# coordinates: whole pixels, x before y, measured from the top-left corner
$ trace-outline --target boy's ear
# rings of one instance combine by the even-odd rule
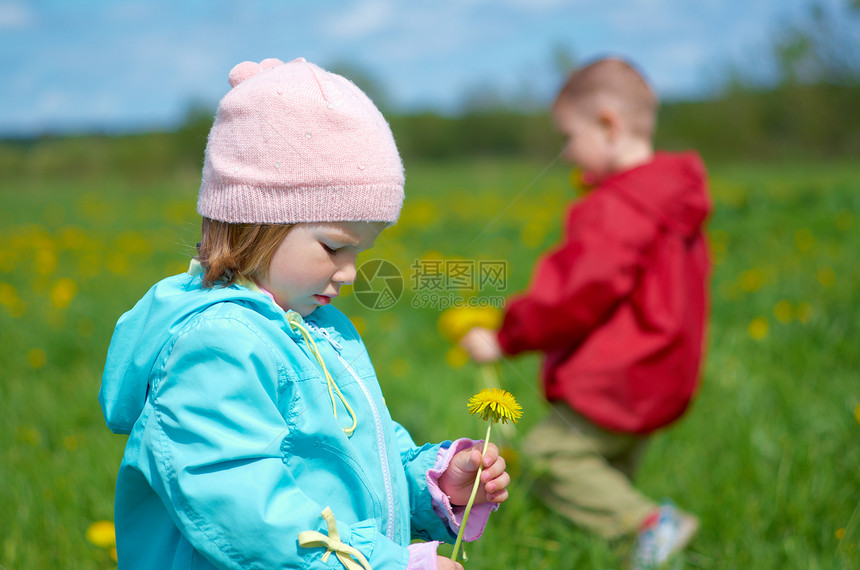
[[[608,107],[605,107],[598,111],[597,118],[597,124],[607,135],[610,140],[613,140],[617,138],[621,131],[623,126],[621,117],[619,113],[613,109]]]

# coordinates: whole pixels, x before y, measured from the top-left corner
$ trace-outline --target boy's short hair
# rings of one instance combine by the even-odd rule
[[[215,284],[226,285],[245,280],[256,282],[266,275],[276,250],[294,224],[283,224],[228,223],[203,217],[201,242],[198,246],[197,260],[204,267],[203,287],[211,287]]]
[[[655,128],[658,99],[640,72],[631,64],[621,59],[612,57],[599,59],[573,72],[561,89],[553,106],[569,104],[585,108],[586,112],[596,112],[600,105],[611,105],[625,118],[633,132],[641,136],[651,137]]]

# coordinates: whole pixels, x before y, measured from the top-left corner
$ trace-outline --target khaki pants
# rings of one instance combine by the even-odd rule
[[[574,412],[565,404],[556,403],[552,406],[550,416],[533,429],[527,438],[524,452],[531,460],[537,476],[536,491],[548,507],[588,530],[610,539],[636,532],[647,515],[659,505],[633,488],[632,478],[648,439],[636,435],[613,432],[600,428]]]

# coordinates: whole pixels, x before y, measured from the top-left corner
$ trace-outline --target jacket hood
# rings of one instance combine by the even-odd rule
[[[657,152],[651,162],[616,175],[606,180],[602,187],[609,188],[646,215],[664,227],[685,237],[691,237],[697,234],[712,208],[707,189],[707,176],[705,166],[696,152],[673,153]]]
[[[137,304],[119,319],[110,342],[99,397],[107,425],[115,433],[129,433],[143,409],[148,390],[150,373],[165,345],[192,318],[214,304],[232,302],[249,306],[259,313],[270,318],[282,320],[283,316],[267,296],[238,285],[207,288],[201,286],[202,276],[185,273],[168,278],[153,286]]]

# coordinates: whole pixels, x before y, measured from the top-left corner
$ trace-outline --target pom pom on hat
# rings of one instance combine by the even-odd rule
[[[247,61],[237,64],[230,72],[228,80],[231,87],[235,87],[246,79],[264,70],[283,64],[282,61],[276,58],[268,58],[259,63]],[[295,61],[300,61],[305,62],[304,58],[300,58]]]
[[[231,89],[220,102],[215,121],[209,135],[198,202],[198,212],[205,217],[232,223],[285,223],[351,221],[379,221],[392,223],[397,220],[402,205],[404,178],[402,163],[388,124],[367,96],[350,81],[299,58],[288,63],[272,58],[259,62],[241,62],[229,74]]]

